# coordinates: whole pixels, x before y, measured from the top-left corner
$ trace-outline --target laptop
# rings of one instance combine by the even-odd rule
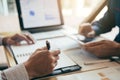
[[[61,29],[63,28],[64,21],[63,20],[63,16],[61,10],[61,0],[15,0],[16,2],[17,8],[19,19],[20,26],[21,30],[25,32],[26,31],[32,33],[33,38],[36,40],[52,38],[57,37],[66,36],[66,34],[71,34],[71,33],[72,32],[68,33],[65,33],[67,32],[65,29]],[[76,34],[78,33],[74,32],[72,34]],[[67,31],[70,32],[68,31],[72,31],[71,30]],[[88,39],[87,41],[89,41]]]
[[[19,19],[20,25],[21,30],[26,30],[30,32],[39,32],[43,31],[54,30],[62,28],[63,23],[64,25],[63,18],[61,11],[61,6],[60,2],[61,4],[60,0],[15,0],[16,2]]]

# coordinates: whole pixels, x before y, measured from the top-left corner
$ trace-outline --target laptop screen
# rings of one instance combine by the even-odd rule
[[[17,8],[19,17],[20,25],[21,29],[24,30],[36,29],[41,28],[47,27],[47,28],[55,26],[53,27],[56,27],[59,25],[62,25],[63,23],[63,21],[60,6],[60,0],[16,0]]]

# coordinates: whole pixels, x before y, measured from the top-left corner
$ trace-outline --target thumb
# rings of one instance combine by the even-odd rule
[[[94,38],[95,36],[95,31],[94,30],[90,32],[87,34],[88,39],[89,38]]]

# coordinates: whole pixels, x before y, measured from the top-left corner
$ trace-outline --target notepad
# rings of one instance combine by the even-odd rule
[[[21,46],[10,46],[11,49],[13,53],[13,55],[15,58],[17,63],[19,64],[27,60],[29,57],[36,49],[46,46],[46,42],[45,44],[46,40],[41,40],[37,41],[35,44],[29,45],[28,45],[24,43],[23,42]],[[51,45],[51,50],[60,49],[62,51],[75,48],[79,47],[79,44],[75,41],[67,37],[61,37],[61,38],[47,39],[50,43]],[[64,58],[65,54],[62,54],[65,52],[61,52],[60,56],[62,56],[61,58],[61,60],[63,56]]]

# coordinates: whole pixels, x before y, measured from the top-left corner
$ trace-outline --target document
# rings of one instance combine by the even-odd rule
[[[49,41],[51,48],[50,46],[50,50],[60,49],[61,51],[60,55],[59,55],[60,57],[58,61],[58,63],[56,67],[55,67],[53,72],[51,74],[41,77],[37,77],[40,78],[47,77],[56,75],[70,72],[76,71],[81,69],[81,67],[71,59],[67,56],[64,50],[71,49],[79,46],[75,44],[78,44],[72,40],[71,39],[67,37],[62,37],[64,38],[60,38],[48,39],[47,41]],[[43,47],[47,45],[46,43],[46,40],[40,40],[38,41],[34,44],[30,45],[28,45],[24,43],[23,42],[21,46],[11,46],[9,47],[17,64],[23,63],[24,62],[28,60],[30,56],[34,53],[36,49]],[[67,42],[65,41],[66,39],[67,41]]]
[[[74,48],[79,47],[79,46],[76,41],[73,40],[67,37],[62,37],[60,38],[48,39],[48,42],[49,40],[51,46],[50,50],[60,49],[61,50],[60,59],[58,61],[58,65],[54,68],[57,69],[63,67],[71,66],[74,65],[78,65],[73,61],[65,54],[64,50],[70,49]],[[35,44],[29,45],[28,45],[24,43],[23,42],[21,46],[12,46],[10,47],[13,53],[14,59],[17,61],[15,62],[19,64],[25,62],[30,56],[31,54],[32,56],[33,52],[35,52],[36,49],[46,46],[46,40],[41,40],[37,41]]]
[[[58,64],[55,69],[62,67],[60,66],[65,66],[63,67],[67,66],[74,65],[73,61],[79,65],[80,66],[82,66],[82,71],[90,70],[106,67],[109,65],[104,65],[104,64],[103,63],[111,62],[110,61],[105,59],[101,59],[90,53],[82,49],[81,50],[81,46],[78,42],[78,41],[75,40],[70,38],[71,37],[63,36],[65,37],[61,37],[55,38],[47,39],[50,43],[51,47],[50,50],[60,49],[61,50],[60,59],[59,61],[60,65]],[[36,49],[46,46],[46,39],[42,40],[40,40],[35,43],[36,44],[30,45],[26,45],[24,42],[22,46],[11,46],[11,49],[13,53],[13,55],[16,60],[18,64],[23,62],[27,60],[29,57]],[[94,61],[95,63],[94,65],[93,63]],[[64,62],[66,61],[67,63]],[[103,62],[102,63],[101,63],[99,62]],[[98,61],[99,63],[97,63]],[[87,66],[86,64],[87,62]],[[89,62],[89,66],[88,64]],[[70,61],[67,61],[68,60]],[[92,62],[92,65],[91,63]],[[61,65],[62,64],[64,65]]]
[[[97,57],[93,54],[86,51],[80,48],[81,49],[77,48],[79,49],[75,49],[67,51],[66,52],[67,56],[68,56],[75,62],[79,65],[82,66],[81,72],[82,71],[92,70],[102,68],[108,67],[113,65],[111,64],[118,65],[114,63],[113,63],[108,59],[101,59]]]
[[[48,39],[47,40],[48,41],[49,41],[51,46],[50,50],[60,49],[61,50],[60,59],[58,61],[58,65],[54,68],[57,69],[63,67],[74,65],[78,65],[82,67],[81,71],[93,70],[107,67],[111,66],[112,64],[116,65],[117,63],[116,64],[109,61],[111,60],[107,59],[101,59],[90,53],[81,48],[81,46],[77,40],[75,39],[71,39],[70,37],[64,36],[63,37],[59,37]],[[30,45],[24,44],[26,43],[20,43],[23,45],[19,46],[12,46],[10,47],[13,53],[14,58],[18,64],[22,63],[27,60],[34,51],[39,48],[46,46],[46,40],[46,39],[45,39],[37,41],[35,44]]]

